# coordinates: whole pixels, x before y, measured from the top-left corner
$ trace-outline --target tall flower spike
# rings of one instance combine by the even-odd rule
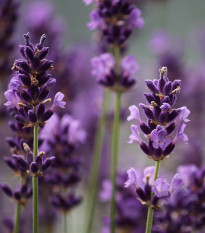
[[[136,120],[147,141],[146,143],[142,141],[136,125],[131,125],[132,134],[130,135],[130,139],[129,143],[133,143],[135,140],[139,143],[141,148],[146,155],[150,158],[157,161],[161,160],[168,156],[174,149],[176,144],[181,140],[187,144],[188,138],[184,131],[186,124],[189,120],[187,118],[190,112],[185,106],[180,108],[175,108],[175,103],[177,99],[177,95],[180,91],[180,80],[176,80],[172,82],[168,80],[167,73],[167,68],[163,66],[160,70],[160,78],[157,80],[147,80],[146,84],[151,93],[145,93],[145,97],[149,105],[139,104],[139,105],[143,110],[147,118],[148,118],[147,123],[141,121],[139,115],[139,110],[136,106],[132,106],[129,108],[130,112],[130,116],[128,116],[128,120]]]

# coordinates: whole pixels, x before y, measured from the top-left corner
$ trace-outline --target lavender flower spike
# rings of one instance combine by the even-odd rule
[[[135,140],[139,143],[141,148],[146,155],[154,160],[158,161],[163,159],[169,155],[174,149],[176,144],[181,140],[187,144],[188,138],[184,131],[186,124],[189,120],[187,118],[190,112],[185,106],[180,108],[175,108],[174,106],[177,99],[177,95],[180,90],[180,81],[176,80],[172,82],[168,80],[167,73],[167,68],[163,66],[160,70],[160,78],[157,80],[147,80],[146,84],[151,93],[145,93],[145,97],[149,105],[139,104],[143,111],[145,115],[148,119],[147,123],[141,121],[138,108],[136,106],[132,106],[129,108],[130,112],[130,117],[129,115],[128,120],[136,119],[137,122],[147,142],[143,142],[140,136],[137,126],[131,126],[132,135],[130,135],[130,139],[129,143],[133,143]]]

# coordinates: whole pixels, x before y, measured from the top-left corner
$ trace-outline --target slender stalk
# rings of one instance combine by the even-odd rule
[[[86,228],[86,233],[88,233],[92,232],[92,228],[94,217],[93,219],[94,213],[94,208],[96,200],[98,183],[99,172],[101,157],[103,143],[105,131],[106,117],[106,116],[108,109],[110,97],[110,93],[107,89],[104,94],[104,97],[102,111],[98,124],[94,149],[93,160],[90,177],[90,181],[88,193],[88,198],[86,211],[87,211],[86,217],[87,215]]]
[[[18,201],[16,205],[15,219],[15,223],[13,233],[19,233],[19,228],[20,220],[21,206],[21,205]]]
[[[37,176],[33,176],[32,180],[33,190],[33,233],[39,233],[39,225],[38,208],[38,178]],[[37,156],[38,152],[38,125],[35,125],[34,128],[34,132],[33,147],[34,159]]]
[[[64,215],[64,233],[68,233],[68,224],[67,217],[67,213],[65,210]]]
[[[119,144],[120,124],[120,112],[121,98],[121,94],[119,90],[117,90],[115,94],[115,113],[113,125],[112,140],[112,156],[111,161],[112,159],[111,166],[111,170],[112,190],[112,195],[110,207],[110,222],[111,220],[110,227],[110,233],[115,233],[115,219],[116,205],[115,201],[116,191],[116,184],[117,170],[118,164]],[[120,48],[116,46],[117,47],[114,47],[113,53],[115,58],[116,68],[116,78],[117,84],[119,84],[120,74]]]
[[[120,106],[121,94],[120,92],[116,92],[116,101],[114,122],[113,129],[112,149],[112,172],[112,194],[110,210],[110,218],[111,222],[110,227],[110,231],[111,233],[115,233],[115,211],[116,207],[115,204],[116,186],[117,169],[118,163],[119,144],[119,140],[120,128],[119,129],[120,123]]]
[[[150,205],[148,209],[147,220],[146,225],[146,229],[145,233],[151,233],[151,231],[153,220],[153,216],[154,210],[151,205]],[[156,161],[155,164],[155,168],[154,181],[158,178],[160,163],[160,161]]]

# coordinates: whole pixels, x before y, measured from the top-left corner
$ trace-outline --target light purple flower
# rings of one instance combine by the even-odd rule
[[[136,119],[139,125],[141,123],[141,119],[139,114],[139,110],[138,107],[137,107],[134,105],[133,105],[129,107],[130,113],[130,114],[127,118],[128,121],[130,121],[134,119]]]
[[[170,139],[165,136],[167,136],[167,132],[162,126],[158,125],[156,129],[152,131],[151,136],[151,141],[153,142],[152,145],[155,149],[162,148],[160,149],[165,150],[167,146],[171,143],[171,140]]]
[[[91,63],[92,67],[92,71],[91,72],[93,76],[97,78],[97,81],[104,80],[106,76],[110,74],[111,70],[114,69],[115,65],[115,60],[111,54],[109,53],[105,53],[97,57],[92,58]]]
[[[155,195],[160,198],[164,197],[168,197],[170,194],[170,186],[167,181],[167,180],[162,178],[158,178],[158,179],[154,181],[153,187],[152,190]]]
[[[102,26],[103,26],[103,22],[100,16],[99,15],[97,10],[93,10],[90,14],[89,17],[90,15],[90,21],[91,22],[87,23],[87,27],[91,30],[94,30]]]
[[[135,8],[130,14],[130,24],[139,28],[140,29],[144,26],[144,22],[145,23],[143,18],[141,16],[141,11],[137,8]]]
[[[4,95],[7,100],[7,101],[4,105],[8,107],[9,106],[14,106],[18,109],[19,109],[19,105],[18,104],[20,103],[20,99],[16,91],[10,89],[8,90],[4,93]]]
[[[181,188],[184,184],[184,183],[180,174],[178,173],[176,174],[175,174],[173,178],[171,183],[170,192],[172,192],[179,188]]]
[[[76,120],[75,120],[71,118],[70,126],[69,127],[68,140],[71,144],[75,144],[79,142],[82,143],[84,143],[86,139],[86,133],[80,126],[80,121]]]
[[[177,170],[181,177],[183,181],[185,186],[189,186],[189,185],[192,181],[192,179],[197,171],[199,169],[195,166],[197,165],[182,165],[184,166],[179,166]]]
[[[185,130],[186,125],[185,123],[181,123],[178,127],[176,136],[175,137],[173,141],[174,144],[178,143],[180,140],[183,140],[187,145],[188,141],[188,137],[184,132],[184,128]]]
[[[149,184],[151,184],[152,185],[154,181],[154,179],[155,167],[153,166],[148,166],[150,167],[146,167],[144,170],[144,175],[143,182],[146,183],[147,179],[148,177],[149,179]]]
[[[64,94],[60,92],[57,92],[54,98],[53,104],[51,110],[54,111],[56,111],[54,110],[58,107],[63,108],[65,108],[66,103],[64,100],[63,102]]]
[[[95,2],[95,0],[83,0],[83,2],[87,5],[89,5]]]
[[[189,116],[190,112],[189,108],[188,110],[187,107],[184,106],[178,109],[179,113],[179,114],[175,120],[175,123],[178,124],[183,121],[185,122],[189,122],[190,120],[186,118]]]
[[[131,144],[136,141],[137,142],[141,145],[142,141],[140,135],[139,134],[138,127],[135,125],[131,125],[131,129],[132,133],[129,137],[130,141],[127,142],[130,144]]]
[[[13,90],[18,91],[22,90],[22,84],[18,77],[14,77],[10,80],[9,84],[8,88],[9,86],[9,89]]]
[[[137,187],[138,185],[138,181],[137,177],[138,177],[136,170],[133,168],[131,168],[127,170],[128,178],[129,179],[125,182],[124,187],[126,187],[126,188],[130,186],[133,186]]]
[[[167,103],[163,103],[161,107],[159,108],[164,112],[165,112],[169,110],[170,108],[171,110],[171,106]]]
[[[100,193],[100,199],[104,202],[106,202],[110,200],[112,196],[112,185],[110,181],[108,180],[104,180],[102,184],[102,191]]]
[[[122,59],[121,64],[121,68],[124,75],[129,77],[130,78],[135,78],[136,73],[139,69],[140,68],[137,62],[136,61],[135,57],[131,56],[126,56],[126,57]]]

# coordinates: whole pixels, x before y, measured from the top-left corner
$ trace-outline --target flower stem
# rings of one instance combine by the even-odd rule
[[[153,220],[153,216],[154,210],[151,205],[150,205],[148,209],[147,220],[146,225],[146,229],[145,233],[151,233],[151,231]],[[158,178],[160,163],[160,161],[156,161],[155,164],[155,168],[154,181]]]
[[[107,89],[104,94],[104,98],[103,103],[102,112],[98,122],[95,145],[94,148],[93,160],[90,177],[90,182],[89,186],[88,195],[87,206],[86,211],[88,211],[86,215],[87,217],[86,226],[86,233],[90,233],[92,232],[92,228],[94,217],[93,219],[94,213],[94,207],[95,205],[97,192],[99,172],[101,157],[103,143],[105,131],[106,117],[106,116],[108,109],[110,97],[110,93]]]
[[[112,175],[111,173],[112,179],[112,195],[110,209],[110,218],[111,222],[110,227],[110,233],[115,233],[115,211],[116,207],[115,204],[116,186],[117,169],[118,163],[119,144],[120,124],[120,106],[121,94],[120,92],[116,92],[116,99],[115,114],[113,128],[112,148],[112,171],[111,169]]]
[[[20,202],[17,202],[16,206],[15,219],[15,223],[13,233],[19,233],[19,228],[20,220],[21,206]]]
[[[68,233],[68,224],[67,217],[67,213],[65,210],[64,215],[64,233]]]
[[[39,233],[39,225],[38,208],[38,176],[34,176],[32,177],[33,193],[33,233]],[[35,125],[34,128],[34,135],[33,144],[34,160],[36,156],[37,156],[38,152],[38,125]]]

